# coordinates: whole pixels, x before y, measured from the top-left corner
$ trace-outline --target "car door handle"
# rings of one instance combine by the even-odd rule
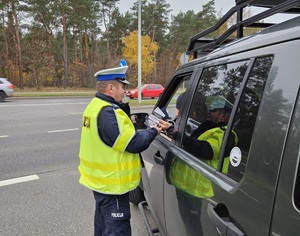
[[[164,158],[160,155],[160,151],[157,151],[154,156],[154,159],[156,163],[160,165],[164,165],[165,163],[165,162]]]
[[[218,214],[213,205],[209,203],[207,207],[207,212],[209,217],[212,222],[216,227],[217,230],[220,235],[233,236],[244,236],[244,233],[239,230],[231,221],[229,221],[229,212],[228,215],[228,216],[222,217]],[[227,212],[228,212],[227,209],[222,203],[222,207],[225,207]]]

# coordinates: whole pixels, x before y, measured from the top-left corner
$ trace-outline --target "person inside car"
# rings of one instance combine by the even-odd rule
[[[182,144],[184,149],[199,158],[206,160],[207,163],[215,168],[217,168],[220,151],[224,134],[225,133],[232,108],[232,104],[226,99],[222,96],[218,96],[212,99],[215,100],[208,105],[207,120],[198,126],[197,130],[194,130],[191,136],[184,135],[183,142]],[[225,152],[225,156],[228,157],[232,148],[236,145],[237,141],[236,134],[232,131],[226,146]],[[226,165],[224,171],[227,175],[228,169],[229,159],[227,158]]]
[[[211,96],[207,98],[207,102],[206,104],[208,108],[207,115],[207,120],[199,125],[197,129],[189,136],[185,134],[183,138],[182,145],[184,149],[198,158],[204,160],[206,163],[215,168],[217,168],[220,151],[224,134],[225,133],[232,108],[232,104],[228,100],[222,96],[218,95],[219,96]],[[228,140],[225,151],[225,156],[228,157],[232,148],[236,145],[237,141],[237,137],[233,130]],[[160,120],[160,125],[168,134],[172,133],[174,127],[172,123],[164,120]],[[225,158],[223,169],[223,173],[228,174],[229,158]]]

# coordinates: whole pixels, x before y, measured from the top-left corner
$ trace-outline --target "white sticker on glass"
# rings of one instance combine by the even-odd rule
[[[242,157],[241,150],[237,147],[235,147],[231,150],[230,155],[230,162],[232,166],[236,167],[240,165]]]

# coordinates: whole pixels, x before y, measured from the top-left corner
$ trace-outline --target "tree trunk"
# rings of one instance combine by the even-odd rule
[[[86,74],[86,83],[88,86],[89,82],[88,83],[89,75],[88,76],[89,69],[89,41],[87,32],[86,31],[84,35],[85,47],[85,59],[86,71],[85,76]]]
[[[65,1],[63,0],[62,3],[62,17],[63,35],[63,53],[64,71],[64,89],[68,88],[67,87],[68,81],[68,71],[67,54],[67,43],[66,34],[67,28],[66,24],[65,7]]]
[[[74,52],[74,60],[77,64],[77,58],[78,60],[77,55],[77,41],[76,34],[73,30],[73,36],[74,34],[73,38],[73,42]]]
[[[36,86],[38,90],[40,89],[40,85],[39,80],[37,74],[37,72],[34,65],[32,67],[34,81]]]
[[[16,11],[15,6],[14,0],[11,1],[12,10],[15,22],[16,40],[16,53],[18,62],[19,74],[20,85],[20,89],[24,89],[23,83],[22,68],[22,57],[21,44],[19,32],[19,23]]]
[[[4,10],[1,15],[2,20],[3,24],[2,31],[4,41],[5,49],[5,53],[4,57],[6,62],[8,62],[9,58],[9,47],[7,38],[6,33],[5,21],[4,16]]]

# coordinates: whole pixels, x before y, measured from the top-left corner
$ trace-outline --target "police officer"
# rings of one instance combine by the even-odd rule
[[[80,175],[80,183],[93,191],[96,204],[94,219],[94,235],[97,236],[116,236],[131,235],[130,216],[129,192],[137,187],[140,181],[141,161],[140,163],[139,153],[146,149],[154,139],[156,135],[161,132],[161,128],[157,127],[136,131],[129,117],[119,106],[125,93],[125,88],[129,83],[126,78],[127,65],[120,63],[120,67],[98,71],[95,75],[97,79],[97,92],[95,98],[93,98],[86,108],[83,115],[79,155],[80,163],[79,167]]]

